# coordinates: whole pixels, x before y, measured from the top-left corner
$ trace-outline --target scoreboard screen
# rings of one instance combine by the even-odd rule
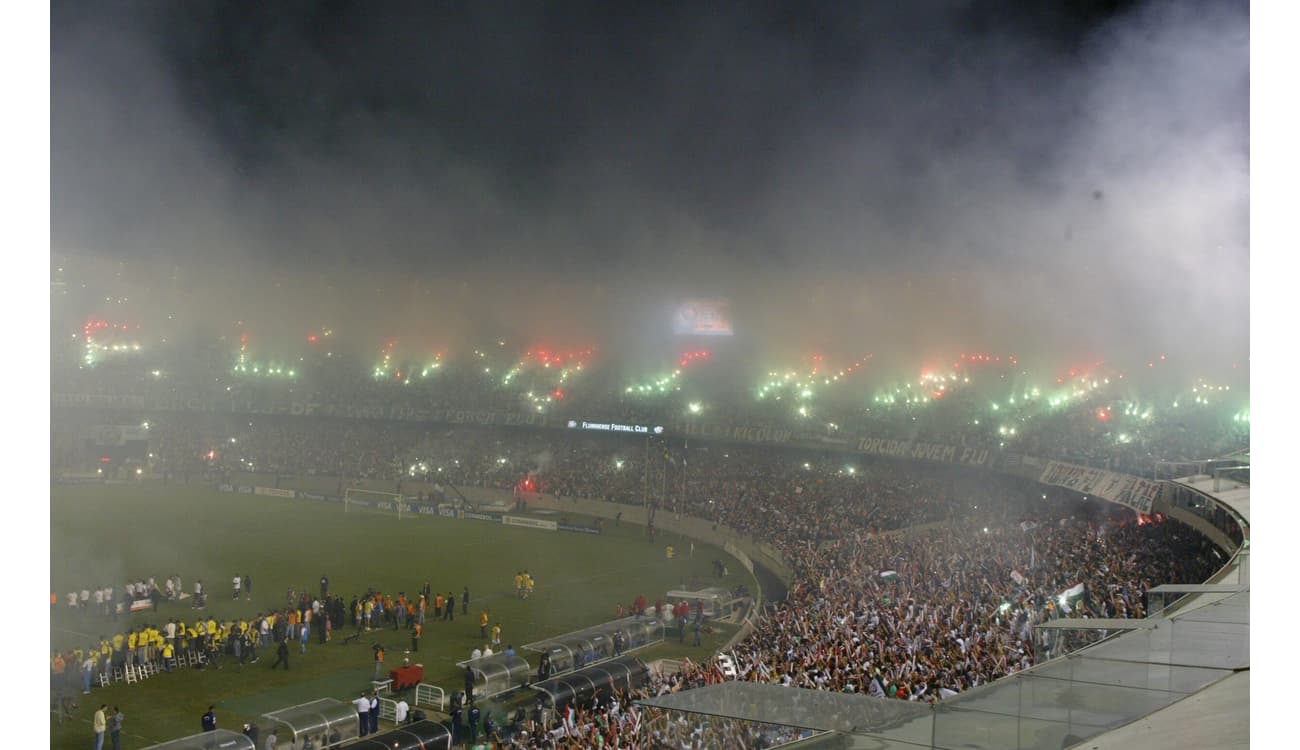
[[[713,299],[711,300],[687,300],[679,305],[674,315],[674,333],[678,335],[699,336],[733,336],[729,302],[725,300]]]

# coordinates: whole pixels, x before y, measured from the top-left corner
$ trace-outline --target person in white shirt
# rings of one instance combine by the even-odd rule
[[[494,653],[489,645],[485,645],[482,654],[484,658],[492,656]]]
[[[395,720],[398,725],[406,723],[409,710],[409,706],[405,700],[400,697],[395,708]]]
[[[241,577],[237,575],[232,578],[233,590],[233,598],[237,600],[240,592],[241,581]]]
[[[360,736],[367,736],[369,729],[369,719],[370,701],[363,691],[358,699],[354,700],[353,703],[358,714],[360,725]]]
[[[477,660],[483,656],[482,650],[476,647],[471,653],[470,660]]]

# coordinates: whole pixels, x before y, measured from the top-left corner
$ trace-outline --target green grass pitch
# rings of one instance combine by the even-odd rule
[[[51,649],[84,646],[127,625],[71,612],[63,601],[67,592],[134,579],[180,575],[187,594],[199,578],[209,593],[206,615],[223,620],[284,607],[288,588],[317,592],[320,575],[329,576],[331,590],[349,599],[371,587],[387,592],[417,592],[425,581],[444,594],[470,587],[470,616],[457,612],[454,622],[433,622],[431,612],[416,661],[424,665],[426,680],[450,692],[461,685],[456,664],[482,643],[476,616],[484,606],[503,629],[502,639],[535,663],[521,645],[613,619],[616,605],[644,594],[649,601],[680,585],[714,585],[710,561],[726,557],[721,549],[696,541],[693,560],[687,556],[691,541],[660,532],[652,545],[641,527],[607,525],[602,536],[543,531],[478,521],[422,516],[402,519],[380,512],[343,512],[342,504],[222,493],[207,488],[151,485],[59,485],[51,493],[51,590],[60,596],[51,613]],[[411,641],[406,631],[376,630],[345,646],[346,627],[321,647],[314,634],[305,656],[291,649],[291,671],[269,669],[275,654],[260,652],[261,662],[237,669],[228,656],[221,671],[182,670],[129,685],[121,683],[80,695],[74,717],[60,725],[51,713],[52,748],[83,748],[91,742],[90,718],[99,703],[120,706],[125,716],[123,747],[136,748],[200,731],[200,714],[215,703],[220,727],[238,731],[244,722],[257,722],[262,713],[320,697],[350,699],[368,685],[373,671],[371,644],[378,641],[388,648],[387,665],[399,664]],[[697,648],[678,645],[675,637],[640,654],[645,658],[668,656],[708,657],[735,629],[724,627]],[[194,619],[187,601],[163,604],[157,613],[137,613],[129,622],[163,624],[170,618]],[[527,568],[536,580],[534,597],[522,602],[513,595],[513,575]],[[252,577],[253,597],[233,602],[231,580],[236,574]],[[755,585],[736,561],[728,559],[731,572],[724,585]],[[676,560],[665,559],[667,544],[680,551]]]

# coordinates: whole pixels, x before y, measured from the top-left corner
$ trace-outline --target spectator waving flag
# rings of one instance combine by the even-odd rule
[[[1080,582],[1062,592],[1058,597],[1058,601],[1063,611],[1067,614],[1071,612],[1073,603],[1082,597],[1084,593],[1084,584]]]

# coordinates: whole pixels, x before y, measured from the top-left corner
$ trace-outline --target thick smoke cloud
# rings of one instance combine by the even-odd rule
[[[126,260],[122,286],[140,288],[141,315],[174,314],[194,324],[252,317],[269,336],[291,336],[341,321],[377,342],[398,335],[448,346],[506,333],[597,342],[607,350],[635,352],[663,342],[672,300],[691,295],[729,296],[746,339],[775,354],[807,349],[913,357],[969,349],[1013,351],[1022,356],[1144,358],[1157,351],[1241,361],[1247,353],[1248,17],[1245,3],[1141,3],[1101,18],[1041,9],[1031,18],[993,1],[810,6],[668,5],[623,14],[599,3],[587,16],[538,4],[380,5],[55,4],[52,24],[53,234],[55,258]]]

